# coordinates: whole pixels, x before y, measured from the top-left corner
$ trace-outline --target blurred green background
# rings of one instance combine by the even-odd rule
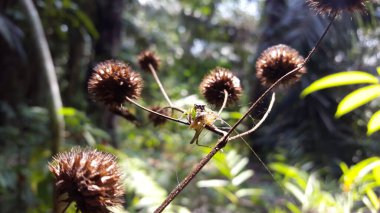
[[[104,106],[90,102],[87,92],[87,81],[96,62],[108,59],[119,59],[128,63],[143,76],[145,85],[140,102],[147,106],[166,104],[152,76],[141,71],[137,62],[137,54],[146,49],[155,51],[161,59],[162,65],[158,73],[170,97],[178,104],[186,108],[203,100],[197,88],[203,77],[216,66],[229,67],[242,81],[244,95],[238,104],[227,108],[222,116],[231,126],[264,90],[255,78],[255,61],[262,51],[272,45],[283,43],[296,49],[305,57],[328,24],[330,17],[316,15],[303,0],[220,0],[214,1],[164,0],[160,1],[146,0],[133,1],[129,0],[34,0],[52,56],[64,108],[59,111],[65,118],[64,140],[58,150],[63,151],[75,146],[91,146],[117,155],[126,177],[125,182],[126,191],[124,208],[117,212],[152,212],[175,186],[210,149],[188,144],[194,133],[186,126],[170,123],[156,127],[149,123],[146,113],[130,105],[126,105],[143,123],[137,126],[107,111]],[[374,1],[367,4],[367,13],[341,14],[307,67],[308,72],[295,87],[277,91],[277,100],[269,118],[259,130],[245,139],[272,170],[274,178],[270,176],[242,140],[231,143],[211,161],[165,212],[378,212],[380,208],[380,155],[379,133],[366,136],[367,121],[380,105],[378,99],[338,119],[333,118],[337,105],[344,95],[359,87],[350,86],[324,90],[300,99],[300,92],[315,80],[332,73],[350,70],[360,70],[376,75],[376,67],[380,66],[380,2]],[[50,98],[46,79],[42,71],[33,37],[33,32],[24,8],[19,1],[1,0],[0,6],[0,212],[50,212],[52,208],[52,176],[46,168],[52,154],[52,120],[48,110]],[[264,114],[266,108],[267,99],[238,130],[243,131]],[[201,143],[212,146],[218,138],[210,132],[201,136]],[[75,212],[73,205],[67,212]]]

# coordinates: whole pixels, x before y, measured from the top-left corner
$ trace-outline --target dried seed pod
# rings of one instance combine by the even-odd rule
[[[264,87],[269,87],[283,76],[289,72],[300,66],[304,62],[304,58],[299,55],[298,51],[286,45],[281,44],[270,47],[264,51],[256,61],[256,75],[259,80]],[[300,80],[301,76],[306,72],[306,68],[302,67],[301,69],[287,77],[279,84],[285,86],[290,85]]]
[[[145,71],[150,72],[149,64],[156,70],[154,71],[158,71],[158,69],[160,64],[160,60],[158,56],[152,51],[145,50],[140,53],[138,57],[138,62],[141,68]]]
[[[98,101],[110,106],[119,106],[126,101],[126,97],[133,99],[139,99],[143,85],[143,81],[139,74],[135,72],[126,64],[120,61],[110,60],[98,63],[95,67],[94,71],[88,83],[88,91],[92,99],[96,102]]]
[[[343,11],[355,12],[356,11],[361,12],[365,11],[365,2],[367,2],[367,0],[307,0],[307,2],[311,8],[312,8],[320,14],[329,14],[340,13]]]
[[[217,67],[212,70],[209,74],[205,76],[200,85],[200,90],[202,94],[205,98],[208,103],[217,106],[215,107],[219,107],[223,104],[224,98],[224,90],[226,90],[228,94],[227,105],[230,105],[238,101],[241,95],[242,91],[240,80],[227,69],[221,67]]]
[[[155,125],[153,126],[158,126],[163,124],[166,123],[167,119],[161,116],[157,115],[153,113],[149,113],[149,120]],[[169,110],[165,108],[162,108],[158,106],[154,106],[150,108],[151,110],[167,116],[169,116]]]
[[[60,196],[67,193],[67,199],[63,201],[70,203],[75,201],[77,209],[84,213],[106,213],[110,212],[107,207],[117,206],[123,203],[122,197],[124,193],[123,187],[121,181],[121,174],[114,155],[94,150],[87,149],[73,148],[71,151],[57,154],[49,165],[49,169],[55,177],[55,181],[57,196]]]

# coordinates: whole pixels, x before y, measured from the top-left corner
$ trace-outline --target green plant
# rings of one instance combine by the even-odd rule
[[[264,192],[264,189],[257,187],[247,187],[250,185],[250,181],[254,174],[254,170],[247,168],[250,159],[239,154],[234,150],[229,150],[226,154],[222,154],[216,155],[213,159],[213,163],[217,169],[217,176],[222,175],[223,178],[216,178],[205,180],[201,180],[197,182],[197,186],[201,188],[208,188],[213,190],[220,196],[222,196],[230,202],[236,208],[230,209],[231,211],[240,212],[244,210],[254,209],[257,198],[261,196]]]
[[[354,165],[349,167],[344,163],[339,164],[343,173],[338,182],[333,180],[329,181],[321,181],[318,177],[318,171],[309,173],[304,169],[294,166],[287,165],[283,163],[273,163],[269,166],[280,176],[286,190],[290,193],[291,197],[295,199],[296,203],[290,201],[286,201],[285,205],[292,213],[309,212],[342,212],[346,213],[355,212],[378,212],[380,209],[379,195],[380,185],[380,157],[373,157],[361,161]]]
[[[362,71],[347,71],[329,75],[322,78],[316,81],[303,90],[300,97],[305,97],[310,94],[317,91],[324,89],[341,86],[347,85],[362,84],[370,84],[368,85],[357,89],[346,96],[341,100],[336,110],[335,117],[338,118],[354,110],[367,103],[372,101],[380,96],[380,86],[379,77]],[[367,127],[367,135],[370,135],[379,130],[380,130],[380,110],[374,113],[368,122]],[[378,75],[380,75],[380,67],[378,67],[377,70]]]
[[[372,158],[365,159],[350,167],[348,167],[345,163],[341,163],[340,166],[343,172],[343,174],[340,179],[340,183],[342,184],[343,193],[344,192],[350,195],[354,201],[361,201],[372,212],[378,212],[380,209],[380,198],[379,194],[380,188],[380,157],[370,157]]]

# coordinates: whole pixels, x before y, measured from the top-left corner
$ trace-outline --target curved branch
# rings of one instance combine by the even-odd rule
[[[272,96],[270,103],[267,110],[264,115],[258,123],[249,130],[245,132],[239,134],[229,138],[229,141],[234,140],[247,135],[252,133],[258,129],[266,119],[268,116],[274,104],[275,100],[275,93],[273,93]]]
[[[163,107],[160,109],[170,109],[178,111],[182,113],[185,113],[185,110],[182,109],[177,107],[171,106],[166,106],[168,107]]]
[[[223,90],[224,94],[224,98],[223,103],[221,107],[218,112],[218,116],[220,116],[220,115],[224,109],[226,105],[228,97],[228,93],[227,90]]]
[[[127,101],[128,101],[133,104],[142,109],[149,112],[162,117],[169,120],[177,122],[182,124],[189,125],[190,125],[189,123],[181,120],[170,117],[152,110],[147,108],[143,106],[131,99],[127,97],[126,96]]]
[[[174,106],[166,92],[156,72],[154,68],[150,63],[149,65],[148,65],[153,76],[160,89],[166,100],[172,108]]]

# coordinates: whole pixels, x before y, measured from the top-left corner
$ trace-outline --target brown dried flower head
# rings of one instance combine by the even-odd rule
[[[138,57],[138,62],[141,68],[145,71],[150,72],[150,69],[149,64],[157,71],[159,67],[160,63],[160,60],[158,56],[152,51],[145,50],[140,53]]]
[[[153,126],[158,126],[163,124],[166,123],[167,119],[161,116],[157,115],[153,113],[149,113],[149,120],[155,125]],[[167,116],[169,116],[169,110],[165,108],[162,108],[158,106],[154,106],[150,108],[151,110]]]
[[[143,81],[140,75],[132,70],[128,65],[120,61],[110,60],[99,63],[95,66],[94,71],[88,83],[88,91],[92,99],[96,102],[98,101],[111,106],[119,106],[126,101],[126,97],[133,99],[139,99],[143,85]]]
[[[286,74],[299,66],[304,62],[304,58],[299,55],[298,51],[286,45],[281,44],[270,47],[264,51],[262,53],[256,62],[256,75],[259,80],[263,86],[268,87],[270,86]],[[284,86],[292,84],[300,80],[301,76],[306,73],[306,69],[307,68],[303,67],[296,72],[290,75],[283,80],[280,84]]]
[[[242,91],[240,80],[227,69],[221,67],[217,67],[211,71],[211,73],[205,76],[200,85],[200,90],[202,94],[205,98],[208,103],[217,106],[215,107],[219,107],[223,104],[224,98],[224,90],[226,90],[228,94],[227,105],[230,105],[238,101],[241,95]]]
[[[367,0],[307,0],[308,3],[310,7],[317,11],[317,13],[322,14],[327,14],[340,13],[343,11],[355,12],[356,11],[361,12],[365,11],[365,2],[367,2]]]
[[[121,174],[114,155],[94,150],[87,149],[73,148],[71,151],[58,154],[54,157],[53,161],[49,163],[49,170],[54,174],[57,196],[61,197],[61,195],[67,194],[67,199],[63,201],[70,203],[75,201],[77,209],[84,213],[106,213],[110,212],[107,207],[119,206],[123,202],[122,197],[124,193],[121,181]]]

